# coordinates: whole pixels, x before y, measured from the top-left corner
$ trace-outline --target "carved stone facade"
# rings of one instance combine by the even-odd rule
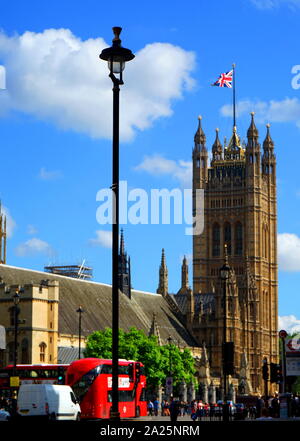
[[[220,281],[220,268],[224,261],[224,245],[226,244],[231,271],[227,287],[227,341],[233,341],[235,345],[235,367],[236,377],[245,379],[247,389],[257,393],[263,391],[261,371],[262,359],[266,356],[269,362],[278,362],[277,318],[278,314],[277,241],[276,165],[273,143],[268,125],[262,153],[258,138],[258,133],[252,112],[250,126],[247,133],[248,145],[242,146],[235,126],[229,144],[223,147],[219,139],[218,130],[212,150],[212,159],[209,167],[206,138],[199,118],[199,126],[194,139],[195,144],[193,152],[193,179],[194,213],[196,209],[196,190],[202,190],[204,194],[204,229],[202,234],[193,236],[193,293],[188,295],[187,326],[199,343],[205,342],[211,369],[214,374],[222,375],[223,311],[223,291]],[[241,367],[248,360],[249,371],[246,378]],[[208,296],[213,298],[211,309],[206,308]],[[197,308],[195,301],[197,294]]]

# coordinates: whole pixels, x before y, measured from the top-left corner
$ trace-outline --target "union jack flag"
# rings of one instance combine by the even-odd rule
[[[233,70],[229,71],[230,72],[220,74],[220,75],[217,81],[211,85],[214,86],[223,87],[232,88],[233,72]]]

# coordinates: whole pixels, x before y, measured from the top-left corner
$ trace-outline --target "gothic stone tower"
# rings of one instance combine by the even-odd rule
[[[202,234],[193,236],[193,296],[214,296],[215,304],[214,312],[204,315],[202,310],[191,311],[191,321],[189,325],[200,342],[205,341],[212,370],[220,373],[222,364],[222,341],[223,313],[222,290],[220,280],[220,268],[224,261],[224,245],[226,245],[231,272],[227,287],[227,341],[235,341],[235,370],[238,378],[242,357],[246,357],[249,364],[251,385],[253,392],[263,392],[261,373],[262,358],[267,357],[268,362],[278,362],[277,319],[278,312],[277,245],[276,163],[273,144],[268,124],[262,152],[258,139],[258,133],[252,112],[250,126],[247,133],[247,146],[242,146],[235,126],[229,144],[222,146],[218,131],[212,149],[212,160],[209,168],[205,137],[199,117],[199,126],[194,138],[193,161],[193,188],[194,196],[197,189],[204,190],[204,229]]]

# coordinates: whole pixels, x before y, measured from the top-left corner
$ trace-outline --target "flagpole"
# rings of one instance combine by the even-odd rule
[[[233,105],[233,127],[237,126],[236,125],[236,101],[235,84],[235,63],[232,64],[233,72]]]

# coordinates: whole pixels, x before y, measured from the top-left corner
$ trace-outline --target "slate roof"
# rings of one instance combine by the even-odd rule
[[[111,326],[111,312],[112,308],[111,295],[111,286],[104,284],[36,271],[0,264],[0,278],[8,285],[40,284],[42,280],[57,280],[59,284],[59,333],[78,335],[78,315],[76,311],[80,304],[85,311],[82,315],[82,335],[86,336],[96,330],[101,330]],[[143,330],[148,335],[153,319],[153,313],[157,314],[156,319],[161,338],[163,344],[167,343],[168,336],[182,346],[196,347],[198,344],[185,328],[168,303],[160,294],[147,293],[142,291],[132,290],[132,298],[130,299],[121,292],[119,297],[120,323],[119,327],[127,331],[132,327]],[[19,307],[23,305],[21,299]]]
[[[204,313],[208,310],[215,311],[215,294],[213,293],[196,293],[198,294],[194,294],[195,312],[196,314],[199,310],[200,306],[200,302],[202,302],[203,311]],[[176,303],[183,314],[187,314],[187,296],[184,294],[172,294],[171,296]]]

